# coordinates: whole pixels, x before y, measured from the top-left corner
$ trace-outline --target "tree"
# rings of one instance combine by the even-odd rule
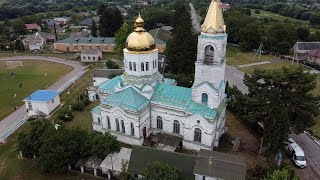
[[[286,164],[281,167],[282,168],[276,169],[271,173],[268,173],[267,177],[266,178],[262,178],[262,180],[299,180],[299,176],[298,178],[294,173],[294,172],[293,168],[290,165]]]
[[[92,20],[91,30],[91,34],[93,37],[97,37],[97,26],[95,20]]]
[[[92,135],[92,144],[91,154],[101,159],[104,159],[109,153],[118,152],[120,151],[120,144],[116,139],[116,137],[109,134],[110,133],[105,133],[104,135],[100,134],[96,134]]]
[[[19,39],[18,39],[14,41],[14,49],[21,52],[25,51],[25,49],[21,40]]]
[[[314,125],[314,119],[319,113],[319,106],[318,97],[313,97],[309,92],[316,88],[315,82],[316,76],[308,73],[304,73],[302,68],[288,68],[284,67],[280,70],[275,70],[269,71],[261,70],[257,70],[251,75],[245,75],[244,83],[246,84],[249,89],[248,97],[250,106],[248,106],[250,113],[254,114],[256,121],[261,121],[264,125],[264,130],[263,135],[265,139],[265,142],[271,152],[275,153],[280,149],[284,148],[284,142],[287,141],[290,128],[297,132],[301,132],[307,128]]]
[[[122,160],[121,165],[121,171],[119,175],[119,180],[133,180],[135,179],[133,174],[128,172],[127,171],[128,161],[126,161]]]
[[[101,5],[98,12],[100,14],[99,27],[100,36],[105,37],[114,37],[115,34],[121,26],[123,22],[123,19],[120,12],[118,8],[115,7],[113,8],[108,7],[104,5]]]
[[[239,41],[240,48],[247,51],[251,51],[253,49],[257,49],[259,46],[261,42],[262,33],[258,23],[255,21],[246,25],[240,30],[239,35],[240,43]]]
[[[181,178],[181,174],[180,172],[174,165],[167,163],[157,161],[147,164],[143,170],[142,174],[143,176],[143,180],[180,180]]]
[[[12,21],[11,26],[12,24],[12,27],[15,33],[19,35],[23,35],[27,33],[26,32],[25,24],[21,19],[17,19],[17,20]]]
[[[194,63],[196,59],[197,49],[197,38],[194,32],[189,11],[187,8],[185,3],[177,0],[175,4],[175,12],[173,20],[173,24],[174,28],[172,38],[168,41],[166,50],[165,52],[168,65],[168,70],[173,74],[193,74],[195,69],[194,68]]]
[[[315,13],[317,14],[313,14],[311,15],[309,20],[310,24],[316,26],[316,25],[320,25],[320,13]]]
[[[115,36],[115,45],[114,52],[119,56],[123,56],[123,50],[125,47],[126,40],[130,33],[133,32],[133,23],[131,22],[125,21],[122,25],[121,27],[117,32]]]
[[[304,27],[301,27],[297,28],[297,34],[299,39],[303,41],[307,41],[309,40],[310,32],[308,28]]]

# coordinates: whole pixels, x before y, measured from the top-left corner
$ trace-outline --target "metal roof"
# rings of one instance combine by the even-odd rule
[[[296,45],[299,51],[300,50],[304,51],[306,50],[310,50],[319,49],[320,47],[320,42],[297,42]]]
[[[243,157],[237,155],[207,150],[205,150],[201,149],[198,154],[196,162],[194,168],[193,173],[198,175],[214,177],[216,178],[228,180],[245,180],[246,174],[246,159]],[[212,158],[211,164],[210,162],[210,158]]]
[[[126,89],[115,93],[109,96],[103,101],[102,100],[102,104],[115,106],[113,105],[115,105],[127,110],[131,110],[132,111],[137,112],[141,110],[149,104],[149,100],[134,89],[135,88],[130,87]]]
[[[122,81],[121,77],[119,76],[118,76],[114,77],[114,78],[99,85],[99,88],[101,92],[112,94],[115,92],[115,86]]]
[[[184,180],[194,180],[193,169],[195,162],[196,158],[195,156],[172,152],[164,151],[152,148],[141,146],[133,146],[130,159],[128,170],[130,172],[141,175],[145,166],[150,163],[157,161],[168,163],[173,165],[178,168],[181,172],[182,178]]]
[[[97,106],[90,111],[96,114],[101,114],[101,107],[99,105]]]
[[[69,37],[65,39],[57,41],[56,43],[60,43],[77,44],[109,44],[115,44],[115,38],[113,37],[93,37],[89,36],[91,37]]]
[[[53,99],[58,95],[59,95],[59,92],[58,91],[48,90],[38,90],[36,91],[24,99],[23,101],[34,101],[43,102],[47,102]]]
[[[98,49],[82,49],[81,52],[81,54],[86,54],[95,55],[99,55],[99,52],[102,52]]]

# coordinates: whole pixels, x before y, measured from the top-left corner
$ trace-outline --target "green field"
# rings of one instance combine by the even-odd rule
[[[290,63],[292,62],[286,61],[280,61],[282,62],[277,62],[266,64],[253,66],[240,68],[238,69],[244,72],[249,74],[253,74],[254,70],[257,69],[271,70],[275,69],[279,69],[283,67],[290,67],[294,66]],[[303,65],[303,69],[307,70],[310,68],[308,68],[304,66]]]
[[[243,52],[239,50],[237,49],[239,48],[228,47],[227,50],[227,64],[230,65],[234,66],[248,64],[265,61],[273,60],[277,59],[277,57],[265,55],[262,55],[260,61],[258,55],[256,57],[254,61],[253,60],[256,54],[255,52]]]
[[[27,61],[23,61],[23,66],[19,67],[6,67],[5,61],[0,61],[0,110],[0,121],[14,111],[14,107],[23,105],[22,100],[27,96],[36,90],[40,89],[44,89],[48,87],[73,69],[72,67],[64,65],[58,63],[54,63],[45,61],[33,60],[29,60]],[[12,78],[11,74],[13,72],[17,75]],[[19,87],[20,83],[22,83],[22,88]],[[14,98],[15,93],[16,97]]]
[[[299,24],[300,25],[309,26],[309,22],[307,21],[296,19],[289,17],[283,16],[276,13],[274,13],[267,11],[260,10],[260,14],[256,14],[255,11],[255,9],[251,9],[251,16],[255,17],[259,19],[266,18],[270,18],[280,22],[288,21]]]
[[[20,129],[7,139],[7,144],[0,144],[0,180],[5,179],[34,179],[45,180],[64,179],[68,178],[73,179],[98,179],[94,177],[89,175],[84,175],[80,173],[74,173],[50,174],[42,173],[37,164],[36,161],[28,159],[18,158],[17,139],[19,133],[28,130],[30,127],[30,122],[25,123]],[[84,92],[85,88],[92,84],[92,71],[90,70],[71,86],[60,95],[61,101],[65,106],[67,106],[76,100],[79,95]],[[70,128],[77,127],[92,131],[92,120],[90,110],[98,104],[96,103],[90,103],[83,111],[74,113],[74,118],[72,121],[64,123],[65,127]],[[55,120],[57,114],[54,114],[50,120]],[[70,92],[69,94],[66,92]]]

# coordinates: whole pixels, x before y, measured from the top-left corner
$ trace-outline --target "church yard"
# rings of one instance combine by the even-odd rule
[[[6,61],[0,61],[0,84],[1,82],[0,91],[0,110],[1,108],[0,117],[1,120],[14,111],[14,107],[19,107],[24,104],[22,100],[27,96],[34,91],[38,89],[44,89],[48,87],[65,75],[70,72],[73,68],[69,66],[51,62],[35,60],[25,60],[20,62],[22,62],[23,66],[11,67],[6,67]],[[14,73],[15,75],[10,74]]]

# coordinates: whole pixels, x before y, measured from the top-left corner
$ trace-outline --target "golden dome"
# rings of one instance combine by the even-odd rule
[[[139,17],[136,19],[135,24],[136,27],[134,31],[127,37],[126,44],[126,48],[130,51],[149,51],[155,49],[155,41],[153,37],[147,32],[146,33],[144,27],[143,29],[144,23],[144,22],[139,13]]]
[[[221,7],[221,3],[220,0],[212,0],[210,5],[206,16],[204,22],[202,26],[201,25],[202,32],[214,34],[221,33],[225,33],[226,31],[226,27],[224,22],[223,15]]]

